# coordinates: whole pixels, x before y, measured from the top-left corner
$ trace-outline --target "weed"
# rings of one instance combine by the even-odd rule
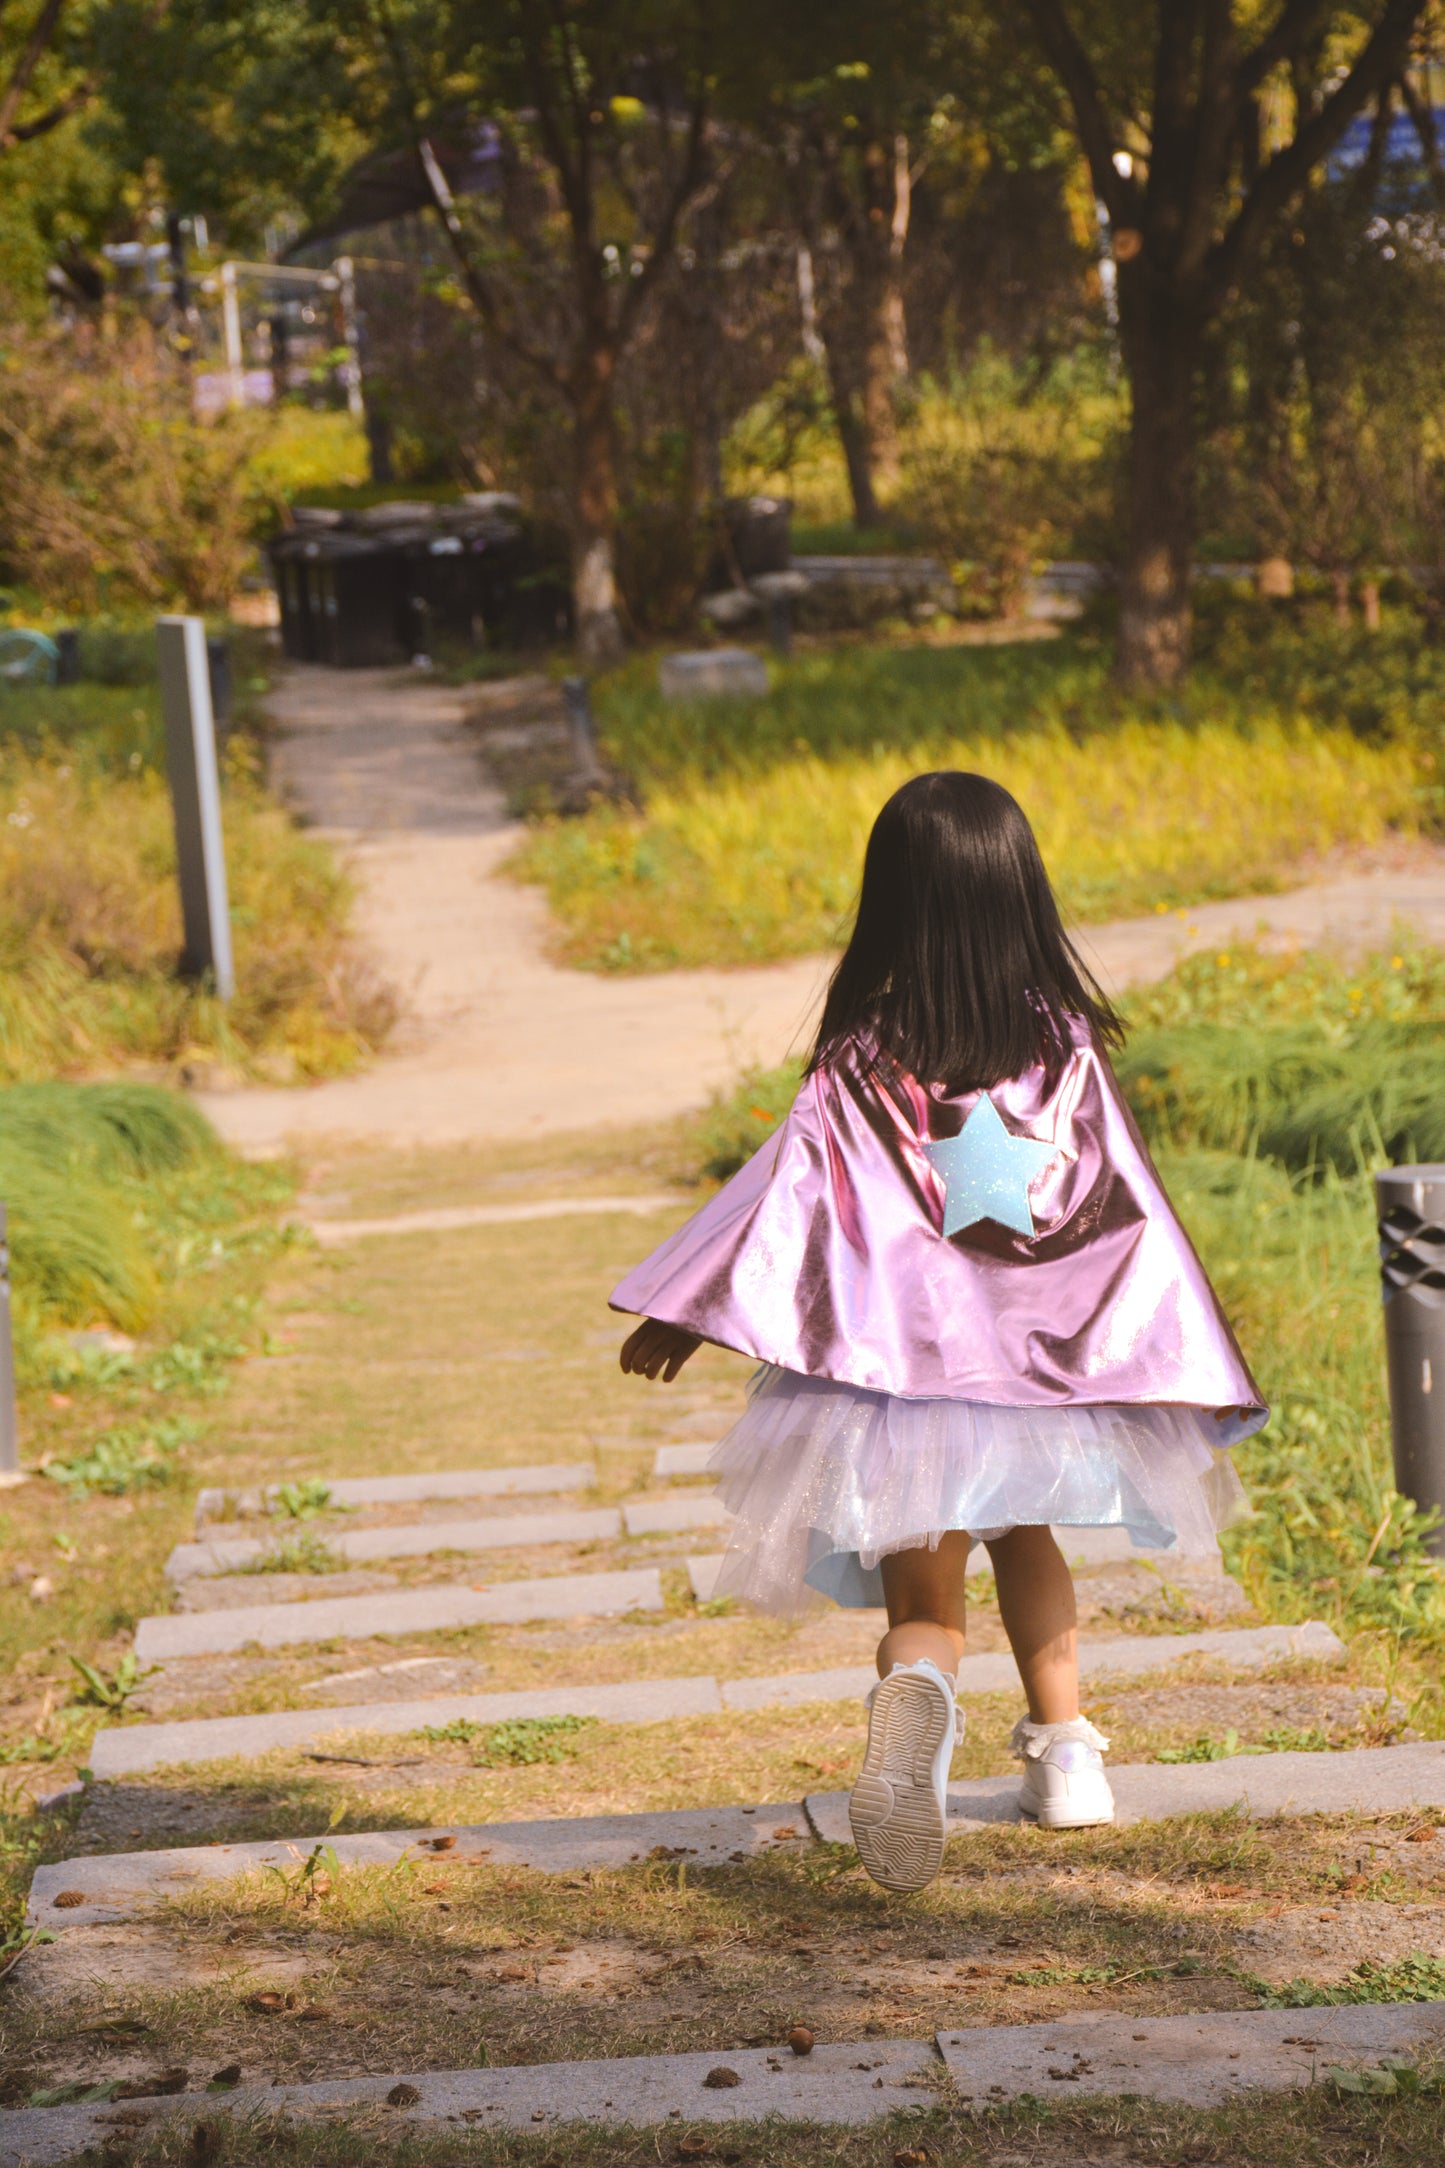
[[[1256,1749],[1241,1749],[1238,1731],[1230,1729],[1218,1740],[1202,1734],[1186,1747],[1160,1749],[1155,1757],[1159,1762],[1174,1764],[1209,1763],[1234,1757],[1242,1751],[1260,1751]]]
[[[1320,2074],[1336,2094],[1377,2098],[1445,2093],[1445,2064],[1434,2062],[1422,2065],[1406,2057],[1385,2057],[1373,2068],[1354,2068],[1329,2065]]]
[[[304,1521],[332,1508],[332,1488],[324,1479],[312,1477],[296,1481],[284,1482],[273,1487],[267,1495],[268,1511],[295,1521]]]
[[[79,1704],[95,1706],[111,1712],[121,1712],[146,1679],[162,1668],[158,1666],[139,1667],[134,1651],[126,1651],[113,1673],[106,1674],[72,1653],[67,1658],[83,1683],[74,1698]]]
[[[237,1573],[257,1575],[276,1573],[323,1574],[344,1570],[346,1562],[317,1531],[305,1529],[273,1538],[259,1555],[234,1569]]]
[[[41,1473],[77,1496],[92,1492],[107,1496],[120,1496],[149,1487],[163,1486],[175,1481],[181,1449],[197,1435],[195,1423],[183,1418],[161,1419],[147,1426],[117,1426],[101,1434],[87,1451],[67,1459],[51,1458],[42,1463]]]
[[[1326,1987],[1300,1978],[1276,1987],[1252,1976],[1240,1976],[1262,2007],[1277,2009],[1411,2002],[1438,2002],[1445,1999],[1445,1960],[1418,1953],[1388,1962],[1365,1959],[1355,1966],[1345,1980]]]
[[[570,1716],[512,1719],[488,1726],[461,1718],[439,1727],[421,1727],[417,1735],[437,1743],[480,1744],[475,1760],[478,1767],[489,1768],[559,1763],[569,1758],[571,1750],[563,1741],[592,1725],[597,1720]]]

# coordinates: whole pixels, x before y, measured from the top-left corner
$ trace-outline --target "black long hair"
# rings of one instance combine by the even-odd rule
[[[1070,1053],[1070,1017],[1083,1019],[1101,1045],[1117,1044],[1123,1036],[1122,1022],[1067,938],[1030,823],[1011,794],[986,776],[943,770],[914,777],[889,799],[877,817],[867,846],[856,926],[830,984],[808,1074],[837,1056],[847,1042],[859,1039],[921,1082],[960,1090],[989,1087],[1039,1062],[1056,1069]]]

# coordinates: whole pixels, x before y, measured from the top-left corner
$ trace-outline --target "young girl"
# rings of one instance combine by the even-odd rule
[[[895,1891],[924,1887],[942,1863],[969,1546],[984,1541],[1029,1708],[1012,1739],[1024,1769],[1020,1808],[1046,1828],[1112,1821],[1103,1738],[1079,1713],[1074,1586],[1050,1526],[1124,1526],[1136,1545],[1207,1554],[1244,1495],[1224,1449],[1259,1427],[1267,1414],[1195,1253],[1171,1209],[1107,1062],[1122,1026],[1066,938],[1033,834],[1015,799],[984,776],[946,771],[913,778],[882,808],[867,848],[856,929],[832,980],[803,1085],[786,1123],[731,1181],[613,1292],[612,1307],[644,1316],[621,1350],[622,1369],[671,1381],[704,1339],[760,1359],[746,1412],[711,1456],[720,1494],[736,1517],[717,1589],[786,1614],[819,1590],[845,1606],[887,1604],[864,1763],[849,1804],[855,1841],[869,1875]]]

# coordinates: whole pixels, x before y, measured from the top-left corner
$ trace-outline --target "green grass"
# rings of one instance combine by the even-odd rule
[[[1439,696],[1439,669],[1412,677],[1387,715],[1354,725],[1306,670],[1260,689],[1241,665],[1233,682],[1201,671],[1188,693],[1166,707],[1123,701],[1109,686],[1105,656],[1086,638],[1013,648],[851,647],[772,664],[773,687],[766,699],[670,703],[656,689],[654,660],[637,659],[597,688],[602,751],[640,789],[643,811],[599,806],[580,820],[542,822],[518,855],[513,870],[547,888],[563,956],[588,968],[625,971],[756,961],[832,947],[846,934],[868,831],[882,801],[909,776],[931,766],[970,766],[1013,789],[1031,818],[1066,911],[1090,921],[1286,886],[1306,855],[1415,830],[1434,808],[1433,755],[1424,737]]]

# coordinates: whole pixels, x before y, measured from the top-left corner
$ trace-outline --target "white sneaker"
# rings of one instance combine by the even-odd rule
[[[875,1882],[894,1891],[911,1892],[923,1888],[939,1871],[947,1835],[947,1778],[954,1745],[961,1734],[962,1714],[956,1706],[952,1681],[928,1659],[896,1667],[869,1692],[870,1726],[862,1771],[851,1793],[849,1809],[852,1832],[864,1869]]]
[[[1024,1762],[1024,1772],[1019,1801],[1022,1814],[1044,1828],[1065,1829],[1109,1824],[1115,1820],[1115,1803],[1101,1759],[1110,1742],[1081,1716],[1064,1723],[1037,1724],[1025,1717],[1016,1725],[1010,1741],[1011,1751]]]

